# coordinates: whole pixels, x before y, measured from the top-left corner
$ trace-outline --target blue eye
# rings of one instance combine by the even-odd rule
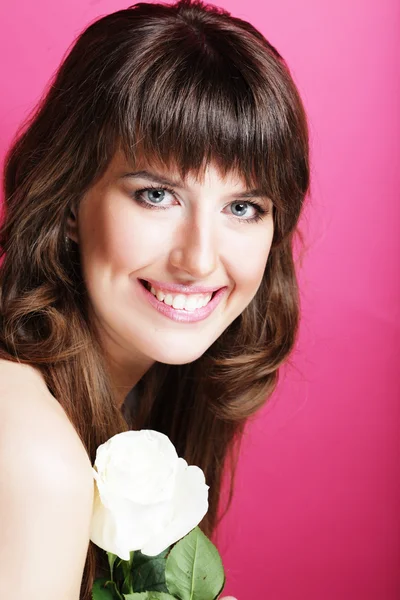
[[[148,194],[148,199],[157,203],[161,202],[164,199],[165,195],[165,190],[163,189],[147,189],[149,190],[145,190]]]
[[[248,203],[242,203],[236,202],[230,205],[232,208],[232,213],[233,211],[234,206],[236,210],[237,207],[241,207],[239,209],[239,214],[236,214],[236,216],[240,216],[241,217],[245,215],[247,211],[247,209]]]
[[[174,196],[174,191],[166,187],[160,187],[151,186],[134,191],[133,195],[137,202],[146,208],[151,209],[167,209],[168,205],[163,207],[161,204],[165,197],[167,192],[173,196]]]
[[[256,202],[250,201],[240,202],[236,201],[230,205],[231,211],[235,216],[242,217],[246,215],[248,211],[249,206],[253,209],[254,215],[247,218],[240,218],[237,220],[241,223],[255,223],[261,221],[265,215],[269,212]],[[238,210],[239,215],[233,211]]]
[[[175,198],[174,190],[163,186],[160,187],[151,186],[134,191],[133,196],[136,201],[144,207],[148,209],[167,210],[171,205],[161,205],[166,196],[166,192],[170,194]],[[241,223],[255,223],[262,220],[264,215],[270,212],[254,201],[246,201],[242,202],[238,201],[234,201],[229,206],[231,212],[236,219],[235,220]],[[248,207],[252,207],[255,213],[253,216],[246,218],[242,218],[248,213]],[[234,213],[236,209],[239,213]]]

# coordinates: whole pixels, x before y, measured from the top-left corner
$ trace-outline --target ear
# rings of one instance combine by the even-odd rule
[[[69,213],[67,218],[66,227],[66,233],[70,239],[74,241],[79,245],[79,239],[78,220],[77,216],[78,212],[75,201],[69,209]]]

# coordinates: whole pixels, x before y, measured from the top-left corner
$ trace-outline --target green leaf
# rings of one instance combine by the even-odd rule
[[[166,582],[169,593],[182,600],[215,600],[223,589],[225,581],[224,571],[221,559],[217,549],[197,526],[173,547],[167,559],[165,572]]]
[[[160,592],[149,591],[149,592],[136,593],[124,595],[124,600],[176,600],[176,597],[169,594]]]
[[[94,581],[92,589],[92,600],[123,600],[123,598],[120,594],[114,582],[111,581],[106,578],[99,578]]]
[[[169,549],[168,548],[156,556],[148,556],[143,554],[139,551],[136,551],[132,564],[133,584],[133,592],[141,592],[150,591],[163,592],[167,593],[168,591],[165,580],[165,575],[166,559]]]
[[[110,590],[104,588],[103,585],[107,580],[105,577],[101,579],[96,579],[93,584],[92,591],[92,600],[114,600],[112,593]]]
[[[123,594],[131,594],[137,592],[151,591],[168,592],[165,581],[165,563],[169,548],[168,548],[156,556],[149,556],[142,554],[139,550],[131,553],[130,560],[126,561],[119,559],[116,563],[114,571],[114,581],[118,584],[120,589]]]

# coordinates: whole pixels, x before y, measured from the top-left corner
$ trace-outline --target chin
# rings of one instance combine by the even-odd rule
[[[158,362],[171,365],[180,365],[187,364],[193,362],[202,356],[204,352],[198,353],[185,353],[187,354],[179,353],[173,353],[172,352],[168,353],[160,354],[158,358],[154,359]]]
[[[174,347],[176,348],[170,346],[169,348],[155,348],[149,349],[151,353],[151,357],[154,361],[170,365],[181,365],[190,363],[196,360],[202,356],[208,347],[204,347],[196,349],[192,348]]]

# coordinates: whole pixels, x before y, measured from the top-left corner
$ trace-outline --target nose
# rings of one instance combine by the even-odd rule
[[[193,217],[182,223],[179,231],[175,231],[175,235],[173,247],[170,253],[169,261],[172,268],[176,274],[195,280],[204,280],[215,271],[217,264],[218,249],[217,239],[215,228],[211,214],[205,214],[201,215],[193,215]]]

